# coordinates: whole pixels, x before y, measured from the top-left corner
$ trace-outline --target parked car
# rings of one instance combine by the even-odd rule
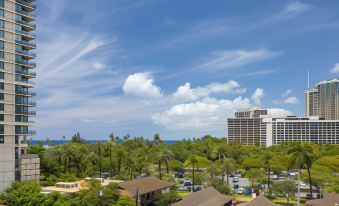
[[[240,188],[239,187],[239,185],[238,184],[234,184],[233,188],[236,189]]]
[[[310,193],[307,193],[306,195],[306,199],[310,200],[311,198],[312,200],[312,197]]]
[[[238,194],[241,195],[243,195],[244,191],[244,188],[239,188],[238,190]]]
[[[232,181],[233,183],[238,182],[239,182],[239,181],[238,177],[234,177]]]
[[[233,178],[237,176],[235,174],[231,174],[230,173],[229,177]]]
[[[202,190],[202,187],[198,186],[195,186],[194,190],[192,191],[195,192]]]
[[[189,180],[185,180],[184,183],[183,183],[185,187],[190,186],[192,186],[192,182]]]
[[[184,178],[184,173],[180,172],[179,171],[176,175],[177,178]]]

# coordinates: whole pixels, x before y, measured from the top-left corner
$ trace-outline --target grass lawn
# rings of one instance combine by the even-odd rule
[[[233,195],[233,197],[234,197],[236,201],[244,202],[248,202],[252,200],[252,197],[248,195],[247,196],[243,195]],[[272,201],[273,202],[276,204],[284,206],[287,206],[287,202],[286,199],[282,198],[277,198]],[[297,205],[296,200],[290,200],[290,206],[295,206]],[[301,201],[301,206],[304,206],[303,202],[305,201]]]
[[[190,194],[191,194],[191,192],[185,191],[178,191],[178,194],[181,198],[186,196]]]

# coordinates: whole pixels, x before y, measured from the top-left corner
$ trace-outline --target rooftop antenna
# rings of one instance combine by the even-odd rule
[[[310,73],[308,69],[307,71],[307,89],[311,88],[310,87]]]

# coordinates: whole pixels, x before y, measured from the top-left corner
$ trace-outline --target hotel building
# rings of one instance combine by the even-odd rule
[[[333,79],[331,80],[323,81],[317,84],[314,89],[309,89],[305,92],[306,102],[306,112],[307,116],[318,116],[325,119],[330,120],[339,120],[339,79]]]
[[[30,81],[37,75],[32,70],[37,65],[32,61],[36,56],[33,51],[36,47],[34,41],[36,37],[34,33],[36,26],[34,22],[36,18],[35,14],[36,6],[33,4],[34,0],[0,0],[0,193],[7,189],[13,181],[26,179],[34,180],[39,172],[34,171],[34,179],[29,175],[31,166],[29,164],[31,161],[35,169],[40,167],[35,165],[39,161],[36,156],[26,155],[26,151],[27,145],[26,141],[28,136],[35,135],[35,131],[28,129],[34,123],[30,118],[35,116],[35,111],[31,110],[36,104],[32,99],[36,95],[32,90],[35,84]],[[23,172],[21,171],[20,166],[27,168]],[[24,173],[25,178],[21,177]]]
[[[282,143],[283,142],[310,142],[326,144],[339,144],[339,120],[325,120],[324,118],[314,117],[298,117],[292,116],[277,118],[270,117],[267,115],[262,115],[258,116],[248,115],[242,116],[246,113],[248,114],[253,113],[253,108],[252,111],[240,112],[240,116],[238,111],[235,118],[228,118],[228,143],[235,142],[244,145],[251,145],[270,146]],[[263,109],[260,113],[267,114]]]

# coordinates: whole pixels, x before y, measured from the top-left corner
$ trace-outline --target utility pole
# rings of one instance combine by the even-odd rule
[[[136,192],[136,200],[135,205],[138,206],[138,197],[139,189],[137,187]]]

